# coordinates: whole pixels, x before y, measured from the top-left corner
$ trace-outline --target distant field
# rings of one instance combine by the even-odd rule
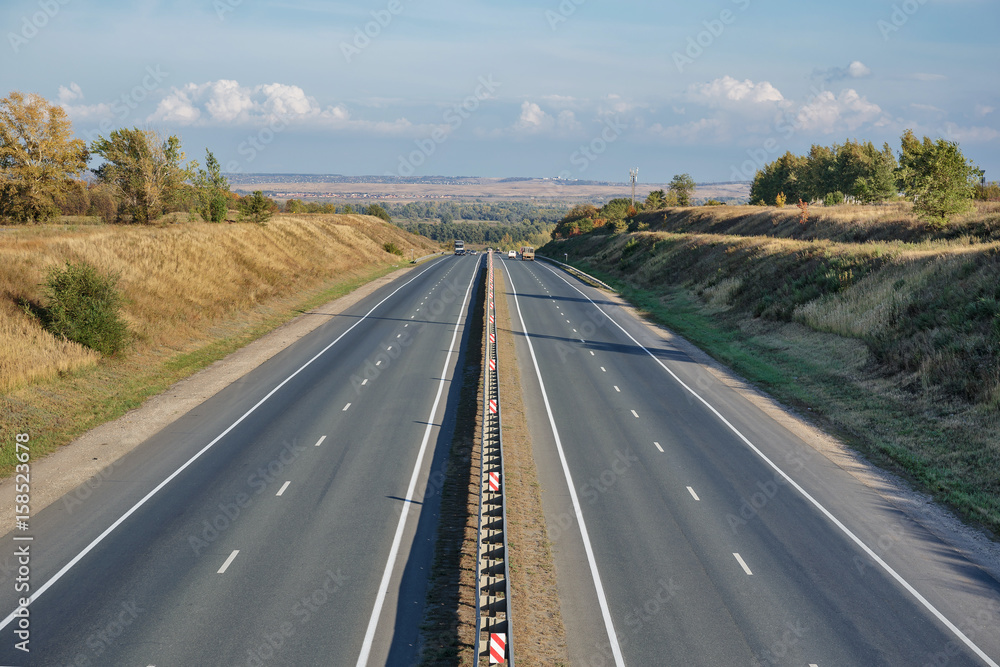
[[[431,182],[427,183],[294,182],[240,182],[235,175],[231,180],[233,191],[244,193],[259,190],[276,199],[362,200],[367,199],[400,203],[432,199],[455,200],[494,199],[505,200],[529,200],[542,199],[571,202],[586,201],[606,201],[612,198],[632,196],[629,184],[594,184],[546,179],[536,179],[512,181],[496,178],[464,178],[453,183]],[[749,196],[749,183],[721,183],[717,184],[698,184],[695,199],[747,200]],[[640,184],[636,188],[636,199],[644,199],[651,190],[668,188],[666,183]]]

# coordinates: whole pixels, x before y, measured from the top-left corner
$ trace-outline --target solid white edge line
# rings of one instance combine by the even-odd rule
[[[772,461],[702,396],[685,383],[669,368],[647,348],[640,343],[626,330],[583,292],[547,265],[547,269],[580,294],[595,308],[668,373],[676,382],[704,405],[741,440],[769,466],[785,479],[797,491],[871,558],[915,599],[990,667],[1000,667],[996,662],[992,659],[911,585],[844,524]]]
[[[114,522],[30,596],[28,600],[29,606],[60,579],[88,553],[92,550],[129,517],[165,486],[199,458],[236,427],[286,384],[330,349],[352,330],[371,315],[376,309],[409,284],[414,281],[434,265],[432,264],[404,283],[380,301],[339,336],[270,391],[239,418],[150,491]],[[15,617],[16,609],[0,623],[0,630],[6,627]]]
[[[513,283],[513,277],[508,270],[510,292],[514,298],[515,304],[524,338],[528,345],[531,357],[539,384],[549,422],[578,523],[592,577],[615,662],[618,667],[624,667],[624,661],[600,576],[577,494],[575,488],[547,394],[530,336],[527,335],[517,293]]]
[[[240,550],[234,550],[229,556],[217,572],[219,574],[223,574],[234,560],[238,554]]]
[[[751,575],[752,577],[752,572],[745,562],[743,558],[741,557],[739,553],[733,552],[733,555],[747,575]]]
[[[327,437],[326,435],[322,436],[321,436],[315,444],[316,447],[319,447],[324,442]]]
[[[276,494],[276,497],[280,497],[288,487],[290,485],[291,481],[289,480],[284,482],[284,483],[281,487]]]
[[[686,486],[687,489],[691,495],[696,501],[700,501],[699,497],[695,491],[692,486]]]
[[[430,412],[425,430],[402,507],[402,509],[367,629],[360,654],[356,664],[359,667],[366,665],[371,651],[382,609],[400,546],[409,508],[412,502],[422,462],[434,424],[434,416],[438,409],[446,381],[447,369],[455,349],[455,344],[466,309],[466,305],[479,268],[480,259],[466,292],[441,374],[437,393]]]

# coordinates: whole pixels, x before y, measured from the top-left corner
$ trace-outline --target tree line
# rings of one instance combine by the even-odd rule
[[[258,191],[243,197],[231,192],[229,184],[213,154],[207,150],[204,169],[194,160],[186,162],[179,138],[174,136],[163,137],[151,130],[136,127],[119,129],[88,144],[81,139],[72,137],[72,126],[63,109],[35,94],[25,95],[16,91],[0,101],[0,220],[15,223],[44,222],[60,215],[94,215],[109,223],[150,223],[171,212],[186,212],[212,222],[223,222],[230,208],[238,209],[240,219],[264,224],[278,206]],[[97,182],[89,183],[83,179],[94,156],[104,161],[93,172]]]
[[[439,202],[432,201],[388,205],[387,209],[392,218],[412,222],[436,220],[446,223],[464,220],[469,221],[485,221],[514,224],[526,221],[554,224],[564,215],[568,207],[559,205],[541,206],[530,202],[518,201],[488,202]]]
[[[862,143],[852,140],[830,146],[813,145],[807,155],[801,156],[788,152],[758,171],[751,186],[750,203],[783,205],[785,201],[822,202],[827,205],[845,203],[876,204],[899,199],[900,195],[913,202],[915,211],[929,218],[943,222],[953,215],[969,208],[984,174],[963,155],[957,143],[944,140],[918,139],[910,129],[901,136],[901,148],[898,158],[888,143],[877,149],[870,141]]]
[[[547,239],[553,227],[551,223],[539,221],[532,222],[526,220],[519,223],[511,224],[487,223],[409,223],[395,222],[398,226],[407,231],[418,234],[439,242],[461,239],[470,244],[507,248],[513,248],[517,242],[527,241],[540,245],[537,241]]]

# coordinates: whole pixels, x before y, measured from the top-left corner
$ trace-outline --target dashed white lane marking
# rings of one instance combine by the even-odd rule
[[[618,386],[614,386],[614,389],[619,393],[621,392],[620,388]]]
[[[364,378],[362,382],[362,386],[366,385],[368,382],[368,378]]]
[[[376,361],[376,366],[377,366],[381,365],[382,361],[381,360],[377,360],[379,361]]]
[[[397,339],[401,337],[401,334],[397,334],[396,339],[397,337]]]
[[[595,356],[595,353],[592,351],[590,351],[591,356]]]
[[[578,333],[576,329],[572,329],[573,333]]]
[[[342,410],[343,411],[347,411],[351,405],[351,404],[349,401],[344,407]]]
[[[221,574],[225,572],[238,554],[240,550],[234,550],[226,560],[220,568],[217,573]]]
[[[404,328],[407,327],[408,327],[408,323],[406,324],[404,324]]]
[[[281,497],[284,492],[290,484],[290,480],[284,483],[281,487],[276,494],[276,496]]]
[[[603,371],[601,372],[607,372],[605,368],[605,367],[602,366],[602,367],[599,368]]]
[[[742,558],[739,553],[732,553],[736,559],[739,563],[747,575],[752,575],[753,573]]]
[[[387,351],[391,351],[392,347],[390,345],[388,348],[387,346]]]
[[[687,486],[687,489],[692,496],[696,501],[700,501],[699,497],[695,491],[691,486]]]
[[[322,436],[321,436],[315,444],[316,447],[319,447],[325,440],[327,436],[326,435]]]
[[[569,323],[570,323],[570,320],[567,319],[566,322]]]
[[[632,413],[634,417],[639,418],[639,417],[636,411],[634,410],[635,409],[631,410],[631,414]]]
[[[661,453],[665,452],[664,451],[660,444],[660,443],[654,441],[654,444]]]

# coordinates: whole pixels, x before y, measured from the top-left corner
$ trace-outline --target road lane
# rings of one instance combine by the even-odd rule
[[[918,581],[930,606],[967,628],[963,632],[975,647],[997,656],[997,635],[985,629],[1000,624],[1000,585],[960,558],[872,491],[798,439],[676,349],[657,338],[601,294],[541,264],[504,262],[521,311],[536,354],[585,517],[626,664],[931,664],[945,653],[949,664],[991,664],[967,645],[905,587]],[[574,664],[611,664],[613,655],[607,633],[595,618],[596,592],[580,583],[585,569],[578,534],[566,523],[565,480],[555,473],[554,457],[543,451],[537,456],[551,529],[555,522],[557,564]],[[900,572],[901,583],[763,459],[762,454],[784,467],[808,493]],[[528,412],[535,440],[548,428],[542,409]],[[518,348],[523,379],[535,376],[523,336]],[[733,428],[678,382],[677,377],[719,408]],[[623,332],[588,300],[588,296],[612,316]],[[754,451],[733,430],[738,428],[760,451]],[[965,624],[971,610],[982,620]]]
[[[112,478],[80,506],[56,503],[33,519],[37,558],[32,576],[35,587],[48,580],[110,524],[221,432],[229,431],[132,514],[31,605],[33,650],[29,658],[13,650],[12,627],[3,629],[0,664],[287,665],[356,663],[396,533],[400,558],[389,569],[388,589],[371,652],[371,664],[383,664],[390,655],[414,658],[426,573],[431,562],[437,498],[432,487],[426,497],[428,470],[442,461],[453,427],[446,409],[458,396],[451,380],[470,307],[469,288],[480,267],[477,258],[445,258],[420,268],[336,317],[138,448],[115,466]],[[403,504],[408,503],[410,520],[397,532]],[[429,445],[421,466],[413,470],[424,439]],[[0,600],[12,611],[14,597],[5,589]],[[260,404],[261,399],[298,369],[294,376]],[[442,397],[433,413],[437,390],[443,387]]]

